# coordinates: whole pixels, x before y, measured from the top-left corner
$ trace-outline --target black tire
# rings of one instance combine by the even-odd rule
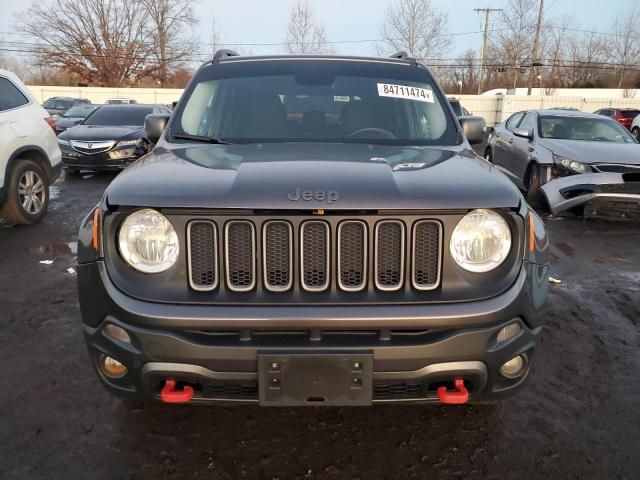
[[[539,164],[533,163],[529,168],[527,176],[527,186],[526,197],[527,201],[532,207],[537,208],[541,207],[540,189],[541,185],[540,172]]]
[[[640,128],[636,127],[635,126],[632,130],[632,133],[638,142],[640,142]]]
[[[487,148],[485,151],[484,157],[488,162],[493,164],[493,159],[492,152],[490,148]]]
[[[42,219],[48,207],[49,199],[49,184],[48,177],[40,166],[31,160],[23,159],[18,159],[9,174],[7,196],[4,204],[0,209],[0,216],[10,223],[18,225],[25,225],[37,223]]]

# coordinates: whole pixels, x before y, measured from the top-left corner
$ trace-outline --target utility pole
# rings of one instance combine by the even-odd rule
[[[529,74],[527,95],[531,95],[534,78],[534,68],[540,65],[537,58],[538,52],[539,38],[543,14],[544,6],[544,0],[540,0],[539,10],[535,33],[534,42],[532,51],[531,62],[531,68]]]
[[[476,12],[485,14],[484,30],[483,37],[483,42],[481,54],[481,59],[479,75],[479,79],[478,94],[482,93],[483,82],[484,78],[483,73],[487,48],[489,19],[490,13],[495,12],[499,12],[503,9],[495,9],[486,7],[488,8],[477,8],[473,10]]]

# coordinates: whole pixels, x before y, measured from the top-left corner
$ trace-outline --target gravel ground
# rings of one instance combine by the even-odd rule
[[[252,407],[217,408],[155,405],[129,412],[100,386],[91,369],[82,336],[74,275],[66,270],[75,265],[74,242],[80,219],[98,200],[112,176],[98,175],[56,182],[51,208],[43,223],[30,227],[11,227],[0,224],[0,333],[0,479],[120,479],[124,478],[181,479],[279,479],[530,478],[637,478],[640,470],[637,441],[640,428],[640,383],[635,381],[640,367],[640,266],[640,226],[587,222],[571,218],[545,219],[551,236],[552,274],[563,282],[552,286],[547,311],[548,322],[539,345],[529,385],[521,394],[496,406],[470,407],[415,406],[356,408],[261,409]],[[49,266],[40,260],[54,260]]]

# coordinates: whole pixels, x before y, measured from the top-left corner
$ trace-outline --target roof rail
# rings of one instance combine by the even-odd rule
[[[408,53],[405,51],[399,51],[389,56],[389,58],[393,58],[406,60],[410,58]]]
[[[219,60],[223,58],[231,57],[240,56],[240,54],[234,51],[227,49],[221,49],[216,51],[214,55],[213,60]]]

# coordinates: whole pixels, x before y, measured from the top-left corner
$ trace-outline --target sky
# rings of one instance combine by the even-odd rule
[[[234,45],[257,43],[281,43],[284,39],[290,9],[296,0],[199,0],[196,4],[196,16],[200,21],[194,33],[204,43],[211,43],[213,19],[223,43]],[[309,0],[314,10],[316,19],[325,26],[328,41],[363,40],[379,39],[385,8],[392,0]],[[552,17],[569,14],[581,29],[606,30],[617,13],[630,10],[638,0],[611,0],[605,4],[610,8],[604,8],[602,0],[545,0],[545,16]],[[500,8],[506,4],[506,0],[431,0],[435,6],[449,13],[449,33],[478,32],[482,29],[482,17],[472,9],[485,7]],[[13,41],[25,39],[16,28],[16,16],[22,14],[32,1],[45,2],[54,0],[0,0],[0,40]],[[375,42],[332,44],[338,54],[376,55]],[[480,48],[483,35],[479,33],[455,36],[451,51],[452,57],[469,48]],[[247,45],[239,47],[246,53],[258,54],[281,53],[282,45]],[[212,48],[203,45],[203,51]]]

